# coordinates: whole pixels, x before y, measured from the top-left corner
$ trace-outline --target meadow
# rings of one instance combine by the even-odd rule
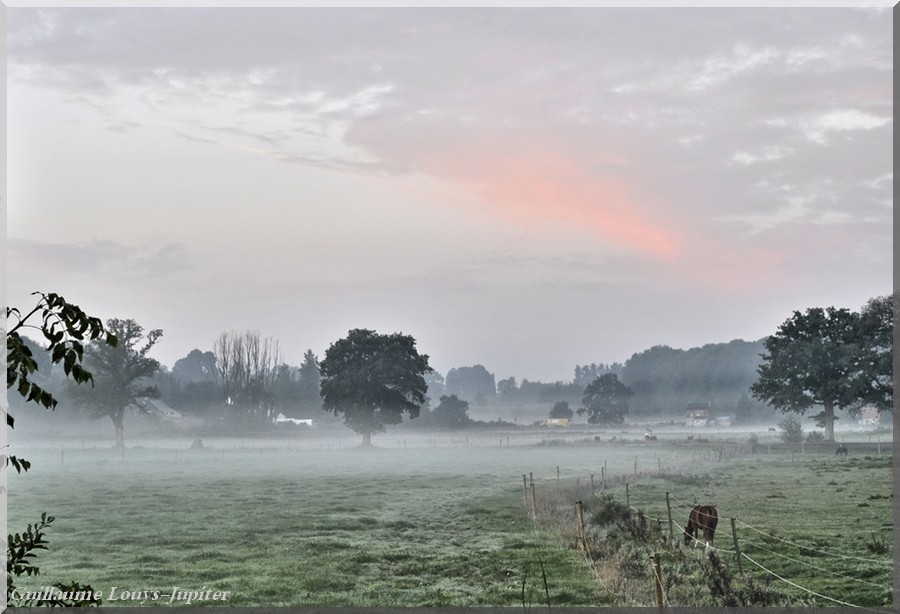
[[[73,579],[103,591],[105,605],[135,605],[140,602],[107,599],[111,592],[159,590],[163,597],[144,605],[164,605],[172,589],[229,591],[227,601],[206,602],[199,605],[289,606],[587,606],[622,605],[620,598],[606,589],[567,533],[551,523],[532,522],[523,489],[523,474],[531,474],[541,497],[555,497],[563,509],[572,510],[572,495],[591,499],[591,476],[608,478],[602,491],[621,498],[628,478],[630,505],[665,518],[665,491],[687,503],[695,499],[713,499],[723,512],[775,537],[820,550],[891,562],[891,553],[871,554],[867,544],[892,543],[892,489],[890,457],[836,459],[828,455],[746,454],[731,440],[700,446],[627,440],[570,434],[560,439],[541,432],[395,435],[376,438],[374,450],[357,448],[358,439],[309,436],[268,440],[204,439],[205,449],[189,449],[190,440],[147,440],[123,450],[81,441],[14,445],[16,453],[34,462],[31,472],[9,476],[9,531],[20,529],[46,511],[58,518],[48,533],[50,551],[39,553],[40,576],[19,583],[31,589]],[[776,566],[778,555],[750,549],[749,529],[742,529],[750,557],[820,592],[849,591],[852,584],[799,568]],[[841,592],[851,604],[880,605],[889,593],[892,566],[875,565],[863,572],[870,583],[860,592]],[[755,542],[783,554],[782,544],[761,536]],[[818,566],[829,564],[827,558],[814,558]],[[720,461],[717,449],[730,450]],[[790,519],[773,526],[773,517]],[[660,470],[670,478],[652,476]]]

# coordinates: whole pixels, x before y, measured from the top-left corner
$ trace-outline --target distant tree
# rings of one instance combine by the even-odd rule
[[[304,354],[303,361],[299,367],[298,380],[298,400],[301,408],[306,416],[310,416],[321,410],[321,397],[320,393],[321,381],[320,369],[318,359],[310,348]]]
[[[506,402],[508,403],[514,401],[518,395],[518,386],[515,377],[511,377],[497,381],[497,394],[501,402]]]
[[[470,367],[452,368],[447,374],[445,382],[445,390],[447,394],[454,394],[461,398],[479,405],[484,405],[496,396],[496,387],[495,376],[482,365],[478,364]]]
[[[847,409],[852,415],[858,415],[865,394],[860,391],[861,367],[865,369],[861,339],[859,315],[846,309],[829,308],[808,308],[805,313],[797,311],[779,327],[776,333],[764,340],[765,352],[758,370],[758,380],[751,387],[753,396],[770,404],[782,411],[803,414],[816,405],[824,408],[815,417],[819,426],[824,426],[826,441],[834,441],[835,408]]]
[[[751,384],[758,379],[757,368],[761,362],[760,355],[764,350],[762,341],[733,340],[727,343],[710,344],[685,350],[659,345],[635,354],[627,360],[619,376],[621,381],[636,394],[630,402],[630,415],[651,415],[666,412],[679,412],[689,403],[699,398],[709,400],[714,407],[731,408],[742,393],[749,391]],[[761,403],[755,408],[761,413],[764,407]]]
[[[619,424],[623,422],[629,408],[628,398],[634,395],[632,391],[619,380],[617,375],[613,373],[607,373],[598,377],[586,388],[583,398],[583,407],[578,410],[579,416],[587,412],[589,424]]]
[[[274,423],[275,418],[273,386],[281,360],[277,341],[270,338],[262,338],[258,331],[246,331],[242,333],[232,331],[222,333],[215,342],[213,351],[216,361],[215,371],[219,378],[219,385],[225,407],[225,418],[231,422],[261,426]]]
[[[171,370],[167,372],[163,365],[152,380],[159,387],[161,400],[183,412],[205,413],[221,407],[220,396],[217,386],[217,376],[214,352],[193,349],[189,354],[175,362]]]
[[[567,401],[560,401],[555,403],[550,412],[549,417],[552,419],[566,419],[570,420],[574,417],[574,412]]]
[[[216,369],[216,358],[213,352],[209,351],[203,352],[198,349],[194,349],[186,356],[176,361],[173,366],[171,371],[173,376],[181,383],[190,383],[215,382],[217,378]]]
[[[472,422],[467,413],[469,406],[468,402],[460,399],[455,395],[445,396],[441,396],[439,405],[433,411],[434,424],[439,427],[453,429],[461,429],[466,427]]]
[[[750,421],[753,413],[753,405],[748,395],[744,391],[739,398],[735,406],[735,422],[745,424]]]
[[[299,393],[298,368],[285,363],[281,363],[276,367],[274,376],[271,387],[271,393],[275,409],[287,415],[294,416],[298,407]]]
[[[149,351],[154,347],[162,336],[162,331],[158,329],[150,330],[145,334],[144,328],[132,319],[108,319],[105,328],[119,340],[115,346],[99,341],[92,341],[85,350],[85,365],[93,374],[94,387],[73,389],[70,398],[88,411],[93,418],[109,417],[115,428],[116,446],[124,446],[124,417],[126,409],[142,397],[159,397],[159,389],[148,381],[160,367],[160,362],[148,356]]]
[[[367,329],[354,329],[344,338],[333,343],[328,349],[320,365],[322,381],[321,392],[324,410],[343,416],[346,425],[363,436],[362,446],[371,446],[371,434],[385,431],[385,426],[401,423],[404,412],[412,418],[418,417],[421,406],[425,403],[427,386],[424,376],[429,372],[428,356],[417,353],[415,338],[398,333],[383,335]]]
[[[444,376],[437,371],[433,370],[425,374],[424,378],[426,382],[427,388],[426,394],[429,399],[439,399],[444,393]]]

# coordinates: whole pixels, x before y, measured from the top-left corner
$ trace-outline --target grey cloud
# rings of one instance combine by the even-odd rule
[[[148,245],[138,248],[108,240],[66,243],[54,243],[8,238],[7,243],[7,257],[10,263],[26,268],[32,267],[64,273],[101,277],[109,276],[117,278],[133,277],[142,278],[155,278],[161,275],[176,273],[190,268],[192,260],[191,252],[183,245],[174,243],[155,245]]]

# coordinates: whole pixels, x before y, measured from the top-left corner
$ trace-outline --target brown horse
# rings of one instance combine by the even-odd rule
[[[842,444],[837,447],[835,454],[838,456],[842,455],[846,457],[848,454],[848,450],[846,446]]]
[[[692,508],[689,516],[684,539],[686,545],[690,543],[691,539],[697,540],[701,529],[707,546],[711,546],[714,540],[715,532],[718,521],[718,515],[716,507],[711,505],[697,505]]]

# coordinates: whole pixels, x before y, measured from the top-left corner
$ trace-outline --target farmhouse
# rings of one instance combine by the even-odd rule
[[[313,419],[302,419],[290,418],[286,417],[283,413],[279,413],[277,416],[275,421],[276,425],[298,425],[313,426]]]
[[[688,404],[685,414],[685,426],[692,427],[704,427],[709,425],[711,402],[693,402]]]
[[[570,422],[568,418],[548,418],[540,421],[541,426],[569,427]]]
[[[171,407],[161,400],[148,397],[139,397],[135,399],[134,405],[129,406],[135,411],[157,417],[176,420],[181,418],[182,414]]]

